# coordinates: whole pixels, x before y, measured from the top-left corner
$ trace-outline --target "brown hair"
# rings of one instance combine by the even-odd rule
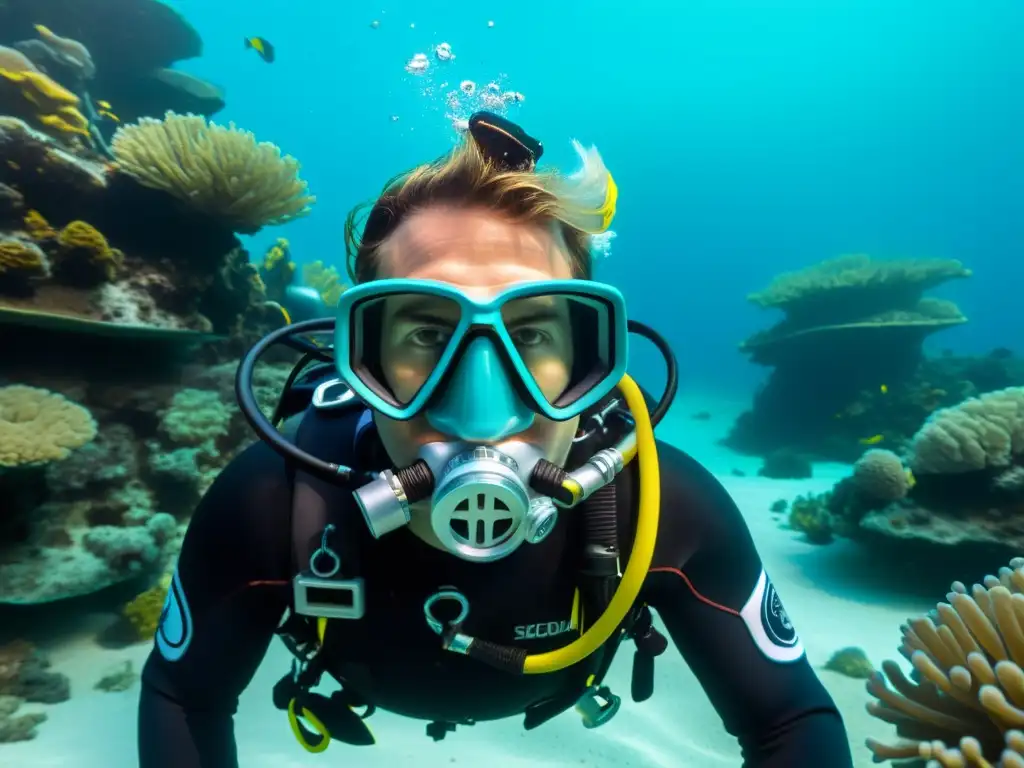
[[[475,142],[468,135],[461,144],[448,154],[431,163],[419,166],[390,180],[377,201],[357,206],[347,217],[344,231],[349,276],[356,285],[375,279],[379,262],[379,249],[386,239],[407,216],[416,211],[435,204],[450,204],[468,207],[483,207],[503,214],[513,221],[553,229],[566,246],[573,276],[584,279],[591,278],[592,262],[588,232],[572,224],[571,205],[558,191],[566,182],[555,173],[527,170],[511,170],[488,159]],[[361,235],[357,232],[361,223],[365,225]]]

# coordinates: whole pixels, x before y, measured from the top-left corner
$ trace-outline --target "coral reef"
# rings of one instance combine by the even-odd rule
[[[105,165],[74,154],[21,121],[0,116],[0,157],[9,162],[0,165],[0,182],[16,192],[24,200],[20,210],[0,218],[0,253],[4,262],[18,269],[5,269],[0,276],[0,317],[17,323],[109,333],[188,336],[230,335],[248,320],[258,316],[267,299],[253,267],[229,228],[203,214],[179,208],[160,193],[141,186]]]
[[[917,475],[934,474],[955,474],[989,470],[1005,470],[1024,454],[1024,386],[1001,390],[966,400],[955,407],[936,411],[912,439],[910,446],[910,467]]]
[[[759,476],[777,479],[803,479],[812,477],[812,464],[805,455],[786,449],[780,449],[769,453],[765,458],[763,465],[758,472]]]
[[[135,672],[133,664],[129,659],[112,668],[102,676],[98,682],[94,685],[94,689],[106,692],[123,692],[132,688],[140,676]]]
[[[280,304],[285,302],[287,289],[293,285],[296,272],[296,266],[291,256],[289,240],[282,238],[277,238],[274,244],[266,252],[259,270],[259,275],[264,285],[268,298]]]
[[[872,449],[865,452],[853,466],[852,482],[860,496],[865,499],[885,504],[904,498],[915,482],[914,475],[904,466],[900,457],[891,451],[883,449]]]
[[[70,684],[66,675],[49,671],[50,665],[48,658],[31,644],[23,641],[17,641],[0,646],[0,696],[10,696],[29,703],[55,704],[67,701],[70,697]]]
[[[145,117],[136,124],[120,127],[114,135],[112,147],[118,169],[144,186],[163,191],[223,222],[234,231],[252,234],[267,225],[281,224],[307,214],[315,198],[307,194],[307,184],[298,177],[299,164],[293,157],[281,155],[280,149],[272,143],[258,142],[252,133],[236,128],[232,122],[227,128],[209,123],[203,117],[168,112],[161,121]]]
[[[303,283],[317,291],[326,307],[336,307],[342,294],[349,286],[345,283],[337,269],[332,266],[325,266],[322,261],[316,261],[304,266],[302,270]]]
[[[807,541],[814,544],[827,544],[833,540],[834,526],[832,513],[823,497],[811,495],[797,497],[792,503],[788,520],[788,524],[791,529],[803,533]]]
[[[870,678],[874,673],[874,668],[863,649],[856,647],[847,647],[835,652],[825,664],[824,669],[836,672],[847,677],[865,679]]]
[[[27,384],[14,386],[56,390],[88,409],[95,424],[95,438],[49,464],[25,466],[0,474],[0,495],[5,501],[5,513],[0,520],[0,602],[37,603],[91,593],[110,585],[166,571],[178,550],[185,525],[198,500],[225,463],[255,438],[234,402],[234,359],[211,365],[196,362],[167,345],[84,334],[58,360],[46,352],[63,338],[63,332],[24,330],[17,340],[0,333],[1,375]],[[259,366],[254,374],[257,399],[266,414],[271,414],[291,366],[289,362]],[[66,429],[52,432],[66,443],[74,433]]]
[[[142,642],[152,641],[158,625],[166,599],[171,580],[170,574],[165,574],[156,585],[140,593],[123,607],[122,615],[132,628],[135,640]]]
[[[36,712],[24,714],[17,714],[21,705],[21,700],[13,696],[0,696],[0,744],[31,740],[37,736],[37,726],[47,720],[47,715],[42,712]]]
[[[19,385],[11,385],[0,389],[0,468],[36,466],[67,458],[71,451],[92,441],[96,435],[96,424],[88,410],[60,395],[42,389]]]
[[[0,744],[35,739],[37,726],[47,719],[45,713],[34,712],[19,714],[22,703],[56,704],[68,700],[70,696],[70,686],[68,678],[62,674],[49,671],[50,662],[44,654],[27,642],[17,641],[0,646]]]
[[[954,260],[877,260],[864,256],[845,256],[793,273],[778,276],[767,289],[748,298],[759,307],[782,310],[786,317],[769,329],[752,335],[740,347],[754,362],[774,368],[766,385],[757,394],[752,408],[738,419],[724,443],[739,451],[761,455],[785,447],[825,459],[853,460],[865,444],[892,443],[907,435],[893,429],[902,423],[886,417],[901,409],[923,418],[919,408],[954,403],[961,393],[951,393],[933,382],[922,355],[922,342],[929,334],[967,321],[952,302],[922,296],[923,292],[948,280],[970,276],[970,271]],[[915,400],[921,401],[917,407],[905,407]]]
[[[224,95],[217,86],[170,67],[176,62],[201,55],[203,46],[198,34],[174,8],[157,0],[96,0],[87,4],[74,0],[34,0],[30,2],[0,3],[0,45],[13,47],[30,60],[33,66],[81,97],[84,114],[93,122],[92,130],[109,139],[119,120],[131,123],[143,117],[159,117],[169,110],[211,116],[224,107]],[[116,115],[91,98],[93,94],[112,105]]]
[[[840,481],[830,492],[803,500],[816,511],[802,513],[818,521],[829,520],[833,533],[855,539],[917,542],[948,547],[974,545],[1024,551],[1024,413],[1024,387],[1013,387],[968,399],[959,405],[934,412],[913,436],[902,455],[886,450],[870,449],[856,462],[852,475]]]
[[[258,211],[284,219],[291,203],[273,213],[273,195],[288,186],[278,177],[246,177],[253,188],[241,191],[218,174],[263,167],[249,160],[269,157],[267,148],[230,139],[217,145],[225,165],[207,168],[205,205],[231,215],[220,219],[159,189],[148,188],[103,156],[90,90],[109,77],[125,33],[97,30],[95,21],[113,10],[152,13],[138,21],[137,35],[156,34],[150,24],[179,18],[173,11],[148,0],[105,0],[83,18],[82,6],[69,0],[32,0],[39,12],[29,25],[8,5],[0,5],[0,43],[17,34],[18,48],[0,47],[0,298],[0,499],[0,602],[28,604],[72,598],[165,572],[177,553],[188,517],[215,474],[254,437],[234,403],[233,380],[239,354],[257,337],[283,322],[280,306],[268,300],[262,281],[232,229],[231,216]],[[154,51],[137,52],[149,73],[200,49],[189,27],[183,38],[154,41]],[[72,140],[42,118],[76,104],[82,106],[91,131]],[[262,400],[275,400],[294,355],[279,373],[272,365],[260,366],[256,384],[268,389]],[[13,112],[29,87],[35,111]],[[30,731],[28,719],[13,727],[22,735]]]
[[[955,766],[982,768],[1016,768],[1024,762],[1024,705],[1024,558],[1017,558],[997,573],[970,587],[954,581],[946,602],[941,602],[927,616],[911,619],[903,626],[900,653],[913,665],[913,676],[908,679],[898,664],[888,660],[866,685],[875,700],[867,705],[870,714],[896,726],[898,741],[890,745],[869,738],[867,744],[877,762],[892,761],[902,765]]]

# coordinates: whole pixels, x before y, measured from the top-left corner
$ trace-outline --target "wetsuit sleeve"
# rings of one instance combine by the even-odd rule
[[[283,461],[261,442],[247,448],[226,467],[198,505],[186,534],[151,654],[142,674],[138,740],[140,768],[234,768],[238,765],[233,730],[233,717],[240,693],[246,688],[262,659],[288,603],[289,541],[291,493]]]
[[[724,488],[697,462],[671,446],[659,444],[662,487],[661,522],[655,556],[642,596],[660,615],[674,642],[697,677],[728,730],[741,744],[746,768],[849,768],[853,761],[841,716],[808,662],[800,640],[763,566],[742,516]]]

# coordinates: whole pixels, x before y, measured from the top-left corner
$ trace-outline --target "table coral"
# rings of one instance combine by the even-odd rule
[[[0,467],[14,467],[45,463],[66,458],[71,451],[90,442],[96,436],[96,424],[88,410],[56,393],[43,389],[19,385],[0,388]]]
[[[70,63],[79,72],[82,79],[92,79],[96,73],[96,68],[88,48],[79,41],[58,35],[44,25],[36,24],[35,28],[41,39],[51,51],[64,61]]]

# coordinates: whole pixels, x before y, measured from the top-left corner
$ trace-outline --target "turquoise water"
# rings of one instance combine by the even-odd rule
[[[1024,551],[1024,406],[1006,406],[994,430],[976,438],[990,454],[985,465],[931,472],[915,454],[913,435],[940,409],[994,390],[1024,404],[1024,215],[1024,6],[1012,0],[965,3],[952,0],[738,0],[452,4],[430,0],[371,4],[312,0],[167,0],[202,37],[202,54],[173,66],[222,87],[227,104],[211,121],[235,124],[299,160],[316,203],[307,217],[239,237],[254,265],[282,237],[299,267],[318,260],[345,273],[343,222],[352,206],[373,199],[392,176],[445,153],[461,139],[449,94],[467,80],[524,95],[500,110],[545,143],[544,164],[574,171],[573,138],[597,146],[621,190],[610,254],[597,260],[596,278],[619,287],[633,316],[664,333],[680,362],[680,399],[657,434],[703,461],[736,499],[818,670],[840,647],[860,646],[874,665],[897,656],[902,621],[931,609],[953,580],[980,581]],[[63,594],[9,575],[63,553],[63,532],[75,539],[118,504],[184,528],[192,495],[165,496],[156,459],[192,450],[187,492],[197,496],[251,434],[234,405],[232,379],[240,348],[194,353],[188,369],[142,374],[154,360],[133,347],[103,346],[102,333],[43,323],[47,355],[24,354],[21,323],[0,314],[0,386],[39,386],[92,412],[99,444],[125,472],[71,486],[65,475],[91,475],[82,450],[43,476],[9,472],[0,430],[0,519],[0,603],[0,643],[29,638],[71,682],[71,701],[31,707],[48,715],[34,739],[0,745],[0,768],[132,766],[137,685],[110,694],[91,689],[101,669],[130,660],[137,672],[149,645],[104,640],[125,602],[156,582],[174,556],[170,546],[151,562],[70,586]],[[432,746],[421,727],[384,714],[380,729],[391,734],[375,753],[355,762],[339,748],[319,757],[300,752],[266,694],[288,661],[277,644],[242,702],[237,728],[244,768],[337,764],[437,766],[491,761],[497,766],[739,766],[738,752],[680,658],[660,661],[657,706],[629,706],[615,728],[592,734],[564,721],[524,738],[517,723],[486,724]],[[771,373],[737,346],[782,317],[747,300],[778,275],[845,254],[867,254],[880,259],[956,259],[972,274],[928,289],[927,296],[955,301],[967,321],[928,336],[909,373],[880,349],[841,371],[842,359],[818,350],[789,366],[788,401],[756,402]],[[841,530],[842,510],[817,496],[816,513],[831,521],[826,544],[770,504],[832,491],[869,448],[892,449],[917,483],[892,505],[869,509],[873,540]],[[864,737],[893,741],[890,727],[865,714],[864,681],[820,671],[846,721],[858,768],[871,764]],[[72,195],[20,186],[10,174],[14,151],[0,141],[0,183],[25,192],[26,208],[43,210],[56,228],[79,218]],[[185,420],[208,405],[223,422],[209,444],[174,442],[170,412]],[[664,382],[662,361],[642,341],[631,349],[633,376],[655,392]],[[0,307],[60,313],[7,290],[0,280]],[[736,439],[739,415],[757,402],[770,417]],[[277,57],[269,64],[242,43],[255,35],[272,43]],[[28,237],[0,208],[0,243]],[[612,672],[619,687],[628,688],[628,653]],[[409,73],[406,64],[418,53],[431,61],[425,73]],[[767,471],[779,454],[805,470]],[[456,58],[439,62],[435,49],[449,43]],[[281,366],[266,378],[268,390],[284,381]],[[135,240],[109,241],[133,258]],[[125,500],[141,483],[149,501]],[[15,419],[0,400],[0,428]],[[34,0],[5,0],[9,7],[29,8]],[[135,459],[114,452],[115,437]],[[113,34],[131,35],[131,19]],[[106,162],[78,148],[77,157]]]
[[[958,258],[975,270],[974,280],[948,288],[972,321],[942,336],[941,345],[966,350],[1020,344],[1024,325],[1011,284],[1024,278],[1019,254],[1024,237],[1018,202],[1024,193],[1024,151],[1022,147],[1024,64],[1019,45],[1024,9],[1011,0],[984,3],[842,0],[797,2],[721,0],[683,3],[534,2],[458,8],[429,1],[372,6],[312,2],[284,8],[279,2],[202,3],[183,0],[176,5],[204,36],[204,56],[180,66],[226,86],[229,104],[217,118],[237,122],[299,158],[318,200],[315,215],[286,229],[301,257],[338,258],[338,223],[353,204],[376,194],[384,179],[443,151],[453,139],[438,80],[485,82],[501,75],[527,99],[511,113],[546,144],[546,160],[572,168],[571,137],[598,145],[621,188],[615,255],[600,274],[632,296],[645,296],[642,318],[664,330],[684,358],[688,383],[745,390],[758,375],[732,348],[765,318],[741,299],[776,274],[843,253]],[[404,72],[406,60],[447,40],[457,59],[429,75],[434,93],[423,95],[427,81]],[[241,49],[242,36],[263,35],[277,45],[278,59],[271,67]],[[267,231],[254,250],[278,233]]]

